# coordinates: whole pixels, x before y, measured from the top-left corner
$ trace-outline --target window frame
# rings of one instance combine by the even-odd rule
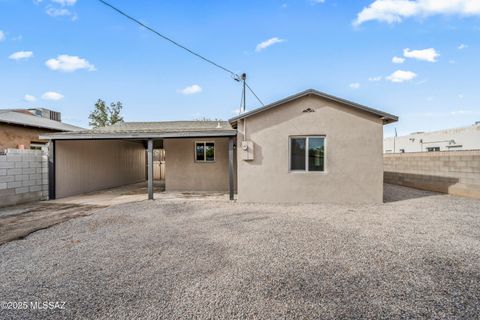
[[[320,174],[327,174],[327,140],[326,135],[320,135],[297,135],[289,136],[288,143],[288,173],[299,173]],[[323,160],[324,162],[322,171],[309,171],[309,158],[308,154],[309,150],[309,138],[322,138],[324,143],[324,155]],[[306,139],[305,144],[305,170],[293,170],[291,160],[292,155],[291,154],[291,147],[292,139]]]
[[[194,141],[194,162],[197,163],[212,163],[216,162],[216,146],[215,141]],[[213,147],[214,155],[213,160],[207,160],[206,151],[206,145],[211,143],[212,145],[213,143]],[[203,144],[204,150],[204,160],[197,160],[197,144]]]

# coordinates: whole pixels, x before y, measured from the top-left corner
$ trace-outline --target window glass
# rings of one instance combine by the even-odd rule
[[[214,153],[214,143],[208,143],[208,142],[204,145],[206,145],[205,149],[206,161],[213,161],[215,160]]]
[[[291,166],[290,170],[305,170],[306,161],[305,160],[305,155],[306,151],[305,147],[306,143],[306,138],[292,138],[291,141],[291,148],[290,146],[291,154],[291,160],[290,162]]]
[[[318,137],[309,137],[308,142],[308,171],[324,171],[324,138]]]
[[[196,161],[203,161],[205,160],[204,143],[196,143]]]

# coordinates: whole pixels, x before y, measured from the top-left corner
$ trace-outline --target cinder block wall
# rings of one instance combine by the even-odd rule
[[[46,152],[38,150],[7,149],[6,154],[0,156],[0,207],[40,200],[48,200],[48,157]]]
[[[412,187],[427,190],[440,192],[469,197],[480,198],[480,150],[472,151],[456,151],[434,152],[391,154],[384,154],[384,181],[387,183]]]

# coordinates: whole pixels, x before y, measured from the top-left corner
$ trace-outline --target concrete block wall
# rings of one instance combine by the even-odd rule
[[[0,154],[0,207],[13,205],[40,200],[48,200],[48,154],[44,151],[39,150],[17,149],[7,149],[5,154]]]
[[[427,190],[477,198],[480,198],[480,150],[473,150],[471,151],[456,151],[434,152],[407,153],[397,154],[384,154],[384,181],[388,183],[412,187]]]

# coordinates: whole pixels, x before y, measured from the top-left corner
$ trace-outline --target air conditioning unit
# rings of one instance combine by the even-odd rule
[[[252,141],[242,141],[241,145],[242,151],[242,159],[248,161],[254,160],[254,145]]]

